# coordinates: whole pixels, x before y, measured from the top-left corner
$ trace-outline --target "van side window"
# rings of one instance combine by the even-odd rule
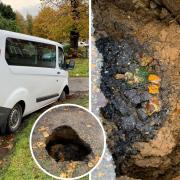
[[[62,48],[58,47],[58,61],[59,67],[63,67],[64,65],[64,54]]]
[[[20,66],[27,66],[40,67],[55,68],[56,64],[56,48],[55,46],[42,43],[24,40],[17,39],[13,38],[7,38],[6,43],[6,49],[5,56],[6,60],[9,65]]]

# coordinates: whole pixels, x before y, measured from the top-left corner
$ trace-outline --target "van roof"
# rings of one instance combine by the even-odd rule
[[[51,44],[54,45],[61,45],[59,46],[63,47],[63,45],[57,42],[50,40],[34,36],[24,34],[15,32],[13,32],[5,30],[0,30],[0,37],[5,37],[5,38],[7,37],[16,38],[29,40],[34,41],[45,43]]]

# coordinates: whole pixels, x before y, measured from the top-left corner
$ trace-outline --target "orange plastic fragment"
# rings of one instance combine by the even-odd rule
[[[148,81],[155,84],[159,84],[161,80],[160,77],[154,74],[150,74],[148,77]]]
[[[155,84],[151,84],[148,86],[148,90],[150,94],[159,94],[159,90],[160,86]]]

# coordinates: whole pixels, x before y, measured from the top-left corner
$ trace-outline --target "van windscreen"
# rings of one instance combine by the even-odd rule
[[[38,67],[55,68],[56,64],[56,46],[53,45],[36,42],[25,40],[18,39],[12,38],[7,38],[6,41],[6,49],[5,56],[6,60],[9,65],[20,66],[29,66]]]

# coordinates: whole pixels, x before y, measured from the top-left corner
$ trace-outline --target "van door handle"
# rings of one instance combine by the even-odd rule
[[[57,72],[57,74],[60,74],[60,72]]]

